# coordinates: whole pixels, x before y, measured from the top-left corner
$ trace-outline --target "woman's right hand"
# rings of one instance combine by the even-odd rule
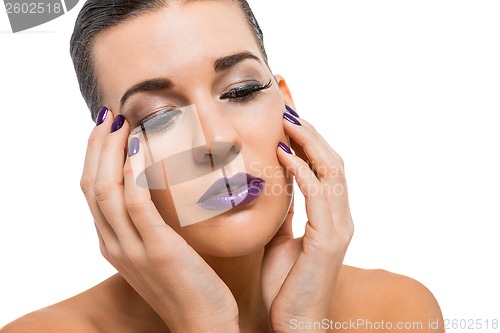
[[[172,332],[238,332],[238,309],[237,304],[230,290],[206,262],[164,221],[151,200],[149,191],[136,185],[129,159],[125,161],[124,157],[129,131],[128,123],[120,116],[114,117],[109,111],[104,121],[93,130],[89,139],[81,185],[94,219],[99,239],[101,253],[118,271],[121,275],[160,316]],[[110,134],[112,123],[116,131]],[[124,123],[118,130],[120,119]]]

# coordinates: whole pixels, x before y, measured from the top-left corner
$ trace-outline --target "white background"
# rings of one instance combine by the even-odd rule
[[[264,31],[271,69],[285,76],[293,92],[298,111],[302,117],[313,123],[345,160],[356,231],[344,263],[365,268],[380,268],[410,276],[422,282],[434,293],[447,319],[500,319],[499,285],[500,159],[500,19],[500,1],[322,1],[250,0]],[[0,326],[24,314],[79,293],[113,274],[114,270],[100,255],[92,219],[79,188],[79,183],[87,137],[93,126],[78,88],[69,53],[69,38],[81,3],[64,17],[22,33],[12,35],[4,9],[0,4],[0,178]]]

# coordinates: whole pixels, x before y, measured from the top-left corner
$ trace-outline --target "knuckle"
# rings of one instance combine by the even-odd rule
[[[123,169],[123,174],[125,178],[130,177],[131,179],[134,175],[133,169],[131,165],[131,163],[126,163]]]
[[[125,204],[128,211],[132,214],[136,214],[140,213],[145,209],[146,205],[145,201],[139,198],[135,197],[126,197],[125,200]]]
[[[103,242],[100,242],[99,245],[100,252],[103,257],[108,261],[110,261],[110,257],[106,246]]]
[[[93,180],[90,176],[86,175],[82,175],[82,176],[80,180],[80,187],[84,195],[86,196],[91,192],[93,185]]]
[[[351,241],[355,231],[354,223],[351,221],[350,221],[347,227],[348,236],[349,240],[349,242]]]
[[[111,191],[111,184],[107,183],[95,183],[94,186],[94,193],[95,197],[98,202],[102,202],[106,200],[109,196]]]
[[[310,132],[317,133],[317,131],[314,125],[308,122],[304,122],[306,121],[302,122],[301,122],[303,127],[307,128]]]
[[[117,263],[121,262],[123,257],[123,253],[121,249],[118,245],[108,245],[104,248],[106,248],[107,256],[107,260],[114,265]]]
[[[349,245],[352,239],[354,231],[354,228],[352,224],[346,226],[344,230],[338,235],[338,246],[345,251]]]
[[[342,173],[343,175],[345,174],[344,169],[345,171],[345,163],[342,157],[338,156],[337,159],[338,159],[337,164],[339,168],[339,169]]]

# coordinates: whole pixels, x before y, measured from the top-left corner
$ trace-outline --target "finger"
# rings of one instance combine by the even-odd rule
[[[300,122],[290,114],[286,113],[284,115],[284,128],[286,133],[290,138],[295,148],[298,148],[298,152],[304,154],[311,163],[314,170],[318,175],[320,180],[334,173],[343,171],[343,162],[341,157],[335,152],[321,135],[317,132],[313,126],[303,119],[301,117]],[[299,156],[303,158],[305,156]]]
[[[292,226],[294,211],[294,196],[292,196],[292,200],[287,215],[279,229],[271,240],[266,246],[266,250],[294,238],[293,235],[293,230]]]
[[[144,150],[140,146],[140,142],[136,140],[133,154],[129,152],[129,156],[126,160],[124,168],[125,201],[127,210],[136,228],[144,242],[146,248],[152,244],[168,244],[173,247],[175,243],[179,241],[180,236],[165,222],[152,201],[150,192],[148,188],[139,186],[136,181],[136,177],[139,170],[144,170],[145,164]]]
[[[100,111],[98,117],[99,121],[89,137],[82,176],[80,181],[80,185],[92,214],[97,228],[99,225],[99,237],[103,239],[107,242],[111,242],[112,240],[116,240],[116,236],[113,230],[106,221],[95,198],[94,191],[94,185],[103,144],[106,138],[110,134],[109,128],[110,128],[114,118],[112,114],[107,108],[103,107]]]
[[[108,260],[109,262],[110,258],[109,253],[107,249],[106,244],[102,235],[102,233],[97,224],[97,223],[94,222],[94,224],[98,238],[100,251],[104,258]]]
[[[321,183],[304,160],[292,154],[288,147],[284,143],[280,143],[277,154],[279,161],[295,178],[298,186],[305,198],[305,202],[306,212],[309,220],[308,222],[312,228],[328,237],[333,233],[333,225],[331,222],[330,210],[327,198],[323,192]]]
[[[343,160],[328,144],[324,138],[306,121],[301,119],[299,125],[292,122],[297,120],[287,114],[287,118],[292,119],[284,122],[285,132],[289,135],[291,140],[295,141],[298,146],[302,147],[308,159],[310,160],[315,173],[317,174],[323,185],[323,193],[327,196],[333,221],[338,226],[348,223],[350,223],[350,219],[346,217],[349,212],[347,185],[345,177]]]
[[[124,200],[123,177],[123,170],[126,141],[129,129],[128,124],[122,115],[118,115],[115,119],[111,127],[114,132],[109,134],[104,141],[101,153],[95,182],[94,191],[96,200],[106,220],[112,228],[121,244],[132,244],[136,241],[140,241],[140,237],[128,214]]]

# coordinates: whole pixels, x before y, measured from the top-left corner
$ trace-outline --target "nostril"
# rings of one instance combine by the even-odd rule
[[[232,153],[239,154],[241,150],[239,146],[235,144],[233,144],[231,148]]]
[[[210,161],[210,154],[209,150],[207,145],[203,146],[192,148],[193,157],[196,162],[201,163],[209,163]]]
[[[197,147],[192,149],[194,160],[199,163],[208,163],[212,164],[212,167],[217,168],[222,167],[233,161],[241,152],[241,150],[239,146],[233,143],[223,142],[211,142],[209,145]]]

